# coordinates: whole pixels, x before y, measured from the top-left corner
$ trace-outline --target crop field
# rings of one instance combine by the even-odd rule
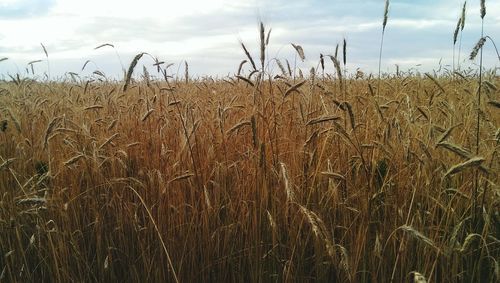
[[[156,75],[138,64],[149,54],[137,54],[121,82],[98,76],[55,81],[15,76],[0,83],[0,282],[498,282],[500,276],[500,80],[497,70],[459,69],[421,73],[409,71],[373,75],[345,70],[346,49],[341,47],[334,55],[320,57],[317,69],[300,70],[283,58],[265,58],[270,32],[261,24],[260,58],[253,58],[242,42],[242,61],[234,76],[219,78],[189,76],[187,62],[185,76],[169,77],[166,65],[156,59]],[[297,61],[305,56],[301,46],[294,44]]]

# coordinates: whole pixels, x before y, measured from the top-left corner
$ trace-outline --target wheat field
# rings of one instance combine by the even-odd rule
[[[187,62],[185,77],[169,78],[161,64],[157,64],[159,76],[150,75],[146,69],[139,75],[141,53],[132,61],[123,81],[83,79],[46,81],[15,76],[0,84],[0,282],[450,282],[498,282],[500,278],[500,122],[499,95],[500,79],[494,70],[462,70],[428,73],[399,72],[375,76],[345,71],[346,50],[331,56],[321,56],[318,68],[308,71],[291,68],[287,61],[265,57],[270,34],[261,23],[261,55],[256,62],[242,43],[244,58],[234,76],[221,79],[189,77]],[[301,46],[293,44],[299,60],[305,55]]]

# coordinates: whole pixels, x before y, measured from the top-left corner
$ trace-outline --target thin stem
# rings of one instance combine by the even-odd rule
[[[496,52],[497,56],[500,62],[500,54],[496,45],[492,38],[489,36],[484,37],[488,39],[492,42],[492,43]]]
[[[461,51],[462,39],[463,31],[460,31],[459,44],[458,54],[457,63],[457,70],[460,71],[460,59]]]
[[[144,200],[141,196],[133,187],[129,186],[126,187],[131,190],[139,199],[144,208],[156,231],[158,236],[164,252],[167,258],[168,265],[172,273],[173,278],[176,283],[179,283],[179,281],[174,267],[171,258],[164,241],[161,235],[161,233],[153,217]]]
[[[481,102],[482,80],[483,58],[483,46],[480,50],[479,79],[479,83],[477,101],[477,109],[476,132],[476,155],[479,155],[480,149],[480,122]],[[476,219],[477,199],[478,195],[479,179],[479,172],[476,168],[475,174],[474,197],[473,195],[474,202],[473,211],[474,219]],[[481,34],[481,38],[483,38],[484,30],[484,19],[482,19]]]
[[[381,39],[380,49],[379,56],[378,74],[378,82],[377,91],[377,95],[379,95],[380,86],[381,74],[381,60],[382,56],[383,46],[384,39],[385,29],[383,29]]]

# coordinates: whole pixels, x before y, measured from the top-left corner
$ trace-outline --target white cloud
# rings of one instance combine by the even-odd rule
[[[391,28],[400,28],[412,30],[417,29],[428,29],[438,27],[449,26],[454,23],[451,21],[444,20],[438,19],[407,19],[397,18],[391,20],[390,25]]]

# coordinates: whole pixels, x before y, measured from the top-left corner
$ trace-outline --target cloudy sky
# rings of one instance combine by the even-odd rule
[[[384,5],[384,0],[276,0],[272,1],[258,0],[143,0],[139,1],[105,0],[0,0],[0,58],[9,58],[0,63],[0,78],[17,73],[26,74],[27,64],[32,61],[43,60],[32,65],[35,75],[40,77],[49,71],[52,78],[61,77],[70,71],[87,77],[97,70],[110,77],[122,76],[122,66],[127,67],[136,53],[146,52],[168,63],[175,63],[169,70],[172,74],[183,73],[185,60],[189,63],[190,74],[194,76],[211,75],[224,76],[235,73],[241,60],[246,59],[238,42],[243,41],[257,61],[259,54],[258,23],[263,20],[267,29],[272,28],[267,57],[294,60],[294,51],[290,43],[300,44],[305,51],[306,61],[297,65],[304,70],[317,65],[320,53],[333,54],[337,43],[347,40],[347,68],[352,71],[359,68],[366,72],[377,72],[378,57]],[[440,60],[443,67],[452,65],[453,51],[453,32],[460,14],[463,0],[392,0],[390,4],[389,18],[386,30],[382,70],[394,72],[396,63],[403,69],[413,68],[423,71],[438,69]],[[463,33],[461,58],[464,66],[471,66],[475,63],[466,59],[480,36],[479,0],[468,0],[465,29]],[[486,0],[485,32],[500,44],[500,1]],[[499,61],[491,43],[487,42],[485,49],[485,62],[488,67],[500,66]],[[138,65],[152,66],[153,60],[145,56]],[[94,48],[105,43],[113,44],[114,48],[108,46],[95,50]],[[45,46],[48,53],[48,61],[42,48],[41,43]],[[82,72],[82,67],[87,60],[91,61]],[[333,72],[332,63],[325,67]]]

